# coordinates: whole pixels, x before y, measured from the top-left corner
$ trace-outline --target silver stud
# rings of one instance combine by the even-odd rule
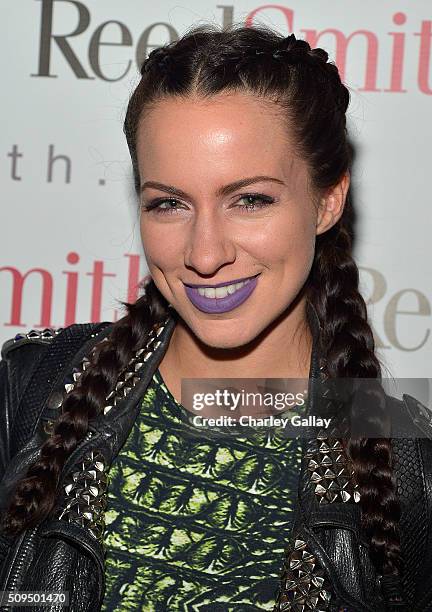
[[[354,471],[351,463],[345,453],[340,439],[330,437],[325,430],[320,430],[315,438],[310,440],[304,456],[308,462],[307,467],[310,473],[310,481],[315,487],[315,491],[320,503],[348,502],[352,501],[357,504],[360,500],[360,494],[358,488],[358,484],[354,482]]]
[[[330,589],[330,581],[314,555],[308,550],[306,541],[296,538],[287,549],[280,586],[273,612],[285,612],[292,611],[305,612],[311,610],[318,612],[328,612],[332,597],[332,593]]]
[[[161,344],[160,340],[155,343],[155,339],[162,333],[170,319],[169,314],[163,323],[158,325],[156,329],[151,330],[147,339],[146,346],[137,350],[132,356],[125,370],[119,374],[115,387],[106,397],[106,404],[103,410],[103,414],[107,415],[118,402],[126,397],[135,386],[139,382],[140,378],[137,374]],[[73,370],[72,375],[64,385],[66,393],[70,393],[80,383],[83,372],[89,367],[90,363],[89,357],[84,357],[80,363]],[[93,348],[91,353],[95,352],[101,343],[109,341],[109,336],[106,336],[97,344]]]
[[[112,409],[115,406],[128,395],[140,380],[138,373],[142,368],[144,364],[153,354],[156,349],[161,345],[161,341],[155,342],[155,337],[160,335],[165,328],[166,323],[159,325],[157,331],[151,329],[150,336],[147,340],[146,347],[138,349],[133,355],[124,371],[119,374],[114,390],[109,393],[106,398],[106,404],[103,410],[103,414],[107,415]],[[170,319],[168,317],[166,322]]]
[[[22,334],[20,333],[15,336],[13,340],[15,342],[25,339],[31,340],[38,339],[38,340],[51,341],[53,338],[64,330],[64,328],[46,328],[42,330],[38,330],[32,329],[27,332]]]
[[[103,545],[104,513],[107,503],[106,499],[109,479],[106,473],[106,464],[105,457],[97,450],[90,450],[77,465],[75,471],[69,475],[68,480],[63,487],[65,495],[63,507],[58,513],[58,519],[73,523],[85,528]]]

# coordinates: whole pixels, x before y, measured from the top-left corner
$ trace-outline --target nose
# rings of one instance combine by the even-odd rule
[[[191,225],[187,239],[184,260],[186,267],[192,267],[201,274],[205,274],[210,275],[214,273],[223,265],[231,263],[235,261],[236,252],[234,240],[230,230],[229,223],[218,210],[206,210],[202,209],[196,213],[194,221]]]

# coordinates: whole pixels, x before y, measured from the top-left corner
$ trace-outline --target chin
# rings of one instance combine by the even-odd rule
[[[210,319],[195,326],[191,326],[192,330],[201,341],[208,346],[213,348],[228,349],[234,349],[246,345],[254,339],[259,333],[259,329],[249,330],[239,328],[239,322],[233,320],[231,326],[229,321],[215,320]]]

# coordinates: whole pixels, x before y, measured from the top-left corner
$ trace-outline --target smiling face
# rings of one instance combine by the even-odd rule
[[[255,338],[290,307],[306,282],[313,261],[316,235],[320,230],[319,213],[309,184],[307,164],[295,156],[295,149],[280,115],[266,103],[247,93],[221,94],[209,100],[194,98],[180,100],[174,98],[161,101],[140,121],[137,138],[137,152],[141,184],[141,235],[149,271],[157,287],[196,336],[208,346],[227,348],[242,346]],[[224,289],[213,286],[228,283],[232,286]],[[243,285],[239,280],[253,278]]]

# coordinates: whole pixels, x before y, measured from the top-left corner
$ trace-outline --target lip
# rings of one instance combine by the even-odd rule
[[[252,279],[258,276],[260,274],[256,274],[252,276],[251,276],[219,283],[214,285],[202,284],[183,283],[185,286],[193,288],[216,288],[230,285],[245,281],[245,280]]]
[[[225,313],[233,310],[245,302],[252,294],[257,286],[259,274],[254,277],[249,282],[244,284],[233,293],[221,298],[216,297],[212,298],[200,295],[199,291],[199,287],[190,287],[185,285],[185,293],[192,304],[199,310],[206,313],[219,314]]]

